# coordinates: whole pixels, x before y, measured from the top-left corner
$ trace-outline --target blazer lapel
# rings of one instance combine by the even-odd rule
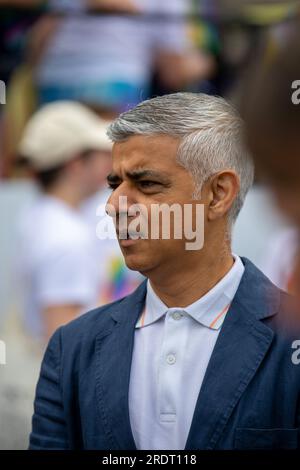
[[[136,450],[136,446],[134,440],[130,424],[128,399],[129,387],[130,373],[133,349],[135,325],[143,307],[146,293],[146,281],[144,281],[135,292],[113,307],[111,314],[114,323],[109,331],[99,333],[96,343],[96,384],[99,408],[102,416],[106,431],[107,437],[110,441],[112,450],[117,449]]]
[[[213,449],[216,445],[224,430],[229,418],[265,356],[271,344],[273,337],[273,331],[264,324],[261,320],[275,314],[279,305],[279,292],[261,272],[247,259],[241,258],[246,267],[238,290],[226,317],[209,363],[197,401],[190,430],[186,444],[185,449]]]

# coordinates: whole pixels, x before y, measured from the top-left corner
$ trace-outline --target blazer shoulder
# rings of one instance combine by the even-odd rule
[[[108,304],[98,307],[87,312],[65,325],[59,328],[54,335],[59,341],[62,349],[70,356],[73,352],[81,350],[83,345],[85,349],[92,348],[98,335],[105,335],[112,331],[117,322],[129,312],[144,299],[146,287],[146,281],[144,281],[130,294]]]
[[[94,337],[100,333],[109,329],[113,326],[114,322],[110,314],[116,309],[119,308],[126,298],[125,296],[123,298],[102,306],[93,309],[83,314],[60,328],[62,337],[64,341],[76,343],[80,342],[84,337],[85,339]]]

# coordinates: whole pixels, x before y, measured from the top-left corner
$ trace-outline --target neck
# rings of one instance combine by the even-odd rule
[[[174,269],[174,265],[168,273],[164,272],[164,276],[160,271],[159,275],[151,274],[149,276],[152,288],[157,295],[169,308],[174,307],[179,307],[183,308],[191,304],[199,299],[215,286],[227,273],[233,265],[234,260],[229,246],[228,249],[224,250],[217,255],[214,253],[202,253],[202,257],[197,264],[194,256],[193,265],[188,266],[184,269]]]

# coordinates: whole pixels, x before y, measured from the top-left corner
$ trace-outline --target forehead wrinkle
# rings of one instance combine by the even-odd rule
[[[123,177],[123,176],[132,179],[142,178],[142,176],[137,174],[142,171],[150,171],[147,175],[144,172],[144,176],[168,179],[172,178],[173,170],[177,169],[186,171],[180,163],[176,160],[177,152],[174,153],[175,160],[166,159],[167,155],[167,150],[165,146],[162,146],[162,142],[152,136],[151,139],[147,136],[134,136],[124,142],[119,142],[114,145],[113,160],[113,172]],[[152,140],[152,144],[149,149],[149,139]],[[178,142],[176,138],[175,142],[178,147]],[[171,150],[169,148],[168,153],[169,155]],[[159,150],[163,152],[158,152]]]
[[[153,153],[157,154],[160,159],[160,153],[169,153],[170,147],[175,150],[175,157],[176,157],[180,139],[171,136],[158,134],[159,135],[135,135],[124,141],[115,143],[113,149],[113,155],[118,160],[136,160],[143,165],[143,159],[148,165],[149,159],[153,159]]]

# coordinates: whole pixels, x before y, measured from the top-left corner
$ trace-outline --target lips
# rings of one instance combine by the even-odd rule
[[[127,231],[121,231],[117,230],[117,234],[119,243],[122,248],[128,248],[140,242],[142,238],[141,238],[140,234],[138,234],[135,232],[131,232],[131,234]],[[137,235],[140,237],[132,239],[134,238],[131,237],[135,235]],[[120,235],[123,234],[123,238],[120,238]]]
[[[135,241],[141,239],[142,239],[141,233],[138,233],[134,231],[129,232],[128,230],[121,231],[118,229],[116,229],[117,236],[119,240],[131,240]]]

